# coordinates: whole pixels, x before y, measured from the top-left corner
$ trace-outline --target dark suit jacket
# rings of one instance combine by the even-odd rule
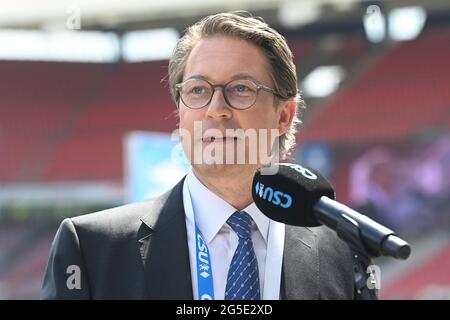
[[[162,195],[145,202],[132,204],[95,213],[64,220],[55,236],[43,282],[42,299],[193,299],[185,217],[182,196],[183,179],[174,188]],[[285,243],[282,271],[281,292],[281,299],[354,299],[353,263],[349,247],[336,236],[335,232],[325,227],[309,228],[286,226]],[[73,276],[80,276],[80,288],[73,288],[74,280]],[[79,273],[67,268],[72,265],[78,266]]]

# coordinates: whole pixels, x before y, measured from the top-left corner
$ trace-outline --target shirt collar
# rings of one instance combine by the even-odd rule
[[[210,243],[231,215],[238,210],[236,209],[206,187],[195,175],[191,168],[188,173],[186,178],[196,222],[197,226],[207,242]],[[270,220],[257,208],[254,202],[243,210],[251,216],[264,239],[267,245],[267,240]]]

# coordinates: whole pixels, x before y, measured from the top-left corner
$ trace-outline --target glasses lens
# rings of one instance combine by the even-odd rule
[[[229,83],[228,84],[225,89],[225,93],[230,104],[235,108],[240,109],[244,109],[248,108],[254,104],[256,100],[257,94],[257,87],[255,83],[249,80],[242,79],[240,80],[235,80]]]
[[[205,106],[208,102],[211,96],[212,91],[210,85],[206,81],[198,79],[188,79],[181,87],[180,93],[182,101],[185,105],[191,108],[201,108]]]

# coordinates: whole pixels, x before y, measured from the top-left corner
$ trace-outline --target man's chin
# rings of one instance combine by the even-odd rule
[[[246,172],[252,169],[255,171],[260,166],[256,164],[240,164],[232,163],[234,164],[226,163],[203,163],[201,164],[192,164],[193,168],[200,172],[211,174],[215,174],[223,176],[223,175],[230,174],[234,172],[239,173]]]
[[[198,164],[194,164],[193,167],[205,170],[214,170],[231,169],[238,168],[243,166],[247,166],[244,164],[227,163],[219,162],[203,162],[205,163]]]

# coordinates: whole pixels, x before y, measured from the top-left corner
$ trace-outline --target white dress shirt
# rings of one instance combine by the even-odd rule
[[[183,186],[183,201],[186,214],[186,221],[190,262],[194,299],[198,299],[198,289],[196,265],[195,224],[196,223],[207,244],[210,254],[215,300],[223,300],[225,291],[229,267],[238,244],[238,236],[226,222],[231,215],[238,210],[216,195],[200,182],[191,169],[188,173]],[[253,219],[251,235],[258,264],[262,299],[279,299],[281,272],[282,255],[284,244],[284,225],[270,220],[252,203],[242,211],[247,212]]]

